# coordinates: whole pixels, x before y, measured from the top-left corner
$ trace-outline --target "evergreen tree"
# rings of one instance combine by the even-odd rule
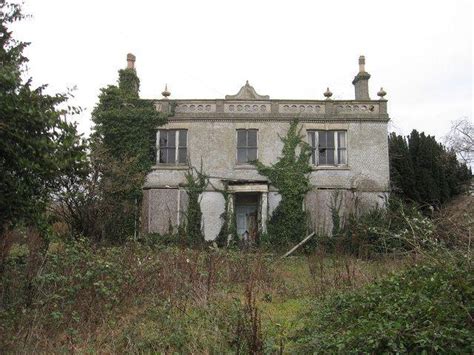
[[[439,205],[447,201],[452,197],[462,192],[462,187],[471,177],[471,173],[465,164],[459,162],[454,151],[448,150],[441,144],[436,141],[435,137],[413,130],[407,138],[391,133],[389,137],[390,172],[392,186],[394,192],[408,199],[422,204]]]

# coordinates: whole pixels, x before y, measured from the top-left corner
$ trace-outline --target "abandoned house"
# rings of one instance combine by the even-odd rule
[[[362,55],[359,59],[359,71],[352,82],[355,88],[355,100],[333,100],[329,88],[324,94],[325,100],[304,99],[298,100],[272,99],[266,95],[259,95],[248,82],[234,95],[226,95],[224,99],[169,100],[170,92],[166,89],[162,94],[164,98],[154,101],[157,110],[164,112],[174,112],[166,125],[157,128],[157,159],[152,171],[148,174],[144,188],[142,225],[145,232],[167,233],[170,225],[176,226],[183,222],[187,204],[187,194],[184,187],[186,171],[190,163],[197,167],[202,164],[203,172],[210,176],[210,183],[200,197],[203,233],[208,241],[216,238],[224,222],[225,200],[220,190],[227,186],[229,195],[227,212],[234,214],[238,234],[243,235],[266,231],[267,222],[280,201],[279,193],[249,162],[256,159],[268,165],[276,162],[281,152],[283,144],[279,137],[285,136],[291,121],[297,118],[304,134],[312,149],[311,163],[313,168],[310,178],[312,189],[305,197],[305,208],[309,213],[312,229],[327,232],[331,226],[330,205],[339,202],[342,215],[356,208],[365,209],[384,204],[389,188],[389,172],[387,126],[389,119],[384,89],[378,92],[379,100],[371,100],[369,96],[369,75],[365,70],[365,59]],[[129,56],[128,66],[134,68],[135,57]]]

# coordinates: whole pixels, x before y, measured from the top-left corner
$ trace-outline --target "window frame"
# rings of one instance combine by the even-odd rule
[[[168,129],[158,129],[156,136],[156,147],[157,151],[156,164],[163,166],[184,166],[188,165],[188,146],[189,134],[188,129],[176,128],[170,128]],[[175,143],[173,148],[174,150],[174,162],[170,163],[167,155],[167,162],[161,162],[161,150],[165,149],[169,150],[170,149],[168,145],[161,147],[160,141],[162,132],[167,132],[168,135],[170,131],[175,131]],[[185,146],[180,146],[180,138],[181,132],[186,132],[186,137]],[[184,147],[186,152],[185,155],[185,162],[179,162],[179,153]]]
[[[236,155],[235,157],[236,165],[243,166],[247,165],[251,165],[250,161],[248,159],[248,155],[249,149],[255,149],[255,160],[258,160],[258,156],[259,130],[255,128],[237,128],[236,131],[235,135],[236,139]],[[256,133],[256,141],[255,146],[249,146],[248,143],[248,132],[250,131],[255,131]],[[240,132],[245,130],[246,134],[246,145],[244,146],[239,146],[239,132]],[[239,149],[245,149],[246,153],[246,161],[244,162],[239,162]]]
[[[307,136],[308,142],[311,148],[311,165],[317,167],[348,167],[348,130],[334,129],[325,130],[319,129],[307,129]],[[334,148],[330,148],[334,150],[334,163],[329,163],[319,164],[319,132],[323,132],[327,133],[332,132],[334,135]],[[339,147],[339,133],[344,133],[344,137],[345,143],[343,148]],[[340,155],[341,150],[345,152],[345,163],[339,163]],[[315,143],[313,146],[312,136],[313,134]]]

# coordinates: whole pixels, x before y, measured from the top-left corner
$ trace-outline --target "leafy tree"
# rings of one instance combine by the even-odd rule
[[[301,132],[301,128],[298,130],[298,121],[294,120],[290,125],[287,135],[281,138],[283,145],[282,155],[276,163],[270,166],[266,166],[262,163],[258,161],[255,162],[259,174],[267,177],[272,185],[277,188],[282,198],[280,203],[269,220],[268,228],[269,240],[273,245],[281,245],[283,246],[300,241],[306,232],[307,222],[307,214],[303,208],[304,199],[306,194],[310,189],[309,175],[312,170],[309,160],[311,153],[311,148],[303,139]]]
[[[166,116],[158,112],[151,101],[139,99],[139,79],[134,68],[119,70],[119,77],[118,86],[112,85],[102,89],[99,98],[99,102],[95,108],[92,117],[95,124],[91,147],[91,159],[98,170],[99,182],[98,192],[100,201],[99,216],[102,225],[99,239],[104,238],[115,241],[121,240],[137,231],[143,184],[146,176],[155,160],[156,148],[156,129],[166,121]]]
[[[0,235],[2,239],[5,232],[20,223],[38,227],[44,220],[44,213],[52,194],[60,189],[62,181],[65,177],[83,173],[85,164],[85,146],[77,132],[75,125],[67,121],[66,113],[79,113],[79,109],[62,110],[58,107],[67,101],[68,94],[45,94],[46,85],[33,88],[31,78],[25,80],[26,71],[25,64],[29,59],[22,53],[28,44],[15,40],[9,27],[12,23],[24,18],[19,5],[6,3],[1,0],[0,5],[0,178]]]

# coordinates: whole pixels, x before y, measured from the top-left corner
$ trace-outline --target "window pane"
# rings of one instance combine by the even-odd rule
[[[183,164],[187,162],[187,149],[185,148],[179,148],[178,153],[178,163],[179,163]]]
[[[163,148],[161,148],[159,152],[159,162],[162,163],[167,163],[167,150]]]
[[[159,146],[162,147],[166,147],[167,145],[167,131],[165,130],[160,130],[159,133]]]
[[[319,150],[318,165],[323,165],[327,164],[326,159],[326,149],[321,149]]]
[[[248,130],[248,146],[251,147],[257,147],[257,130]]]
[[[339,149],[338,152],[338,164],[347,164],[346,153],[346,149]]]
[[[246,163],[247,161],[247,149],[245,148],[238,148],[237,161],[239,163]]]
[[[334,149],[327,149],[326,160],[326,164],[333,164],[335,163],[334,158]]]
[[[237,130],[237,147],[246,147],[247,145],[247,131],[245,130]]]
[[[167,162],[165,163],[174,164],[176,162],[175,155],[175,148],[168,148],[167,151]]]
[[[176,130],[169,130],[168,133],[168,147],[175,147],[176,145]]]
[[[329,148],[334,148],[335,146],[335,142],[334,138],[335,136],[335,132],[333,131],[328,131],[327,134],[327,138],[326,147]]]
[[[338,147],[341,148],[346,148],[346,143],[345,132],[338,132]]]
[[[316,145],[315,133],[313,130],[312,132],[308,132],[309,136],[309,143],[313,149],[314,147],[315,149]]]
[[[326,147],[327,141],[326,136],[327,138],[327,132],[321,131],[318,132],[318,137],[319,147]]]
[[[316,165],[316,151],[314,148],[312,151],[311,161],[312,159],[312,164],[315,165]]]
[[[257,159],[257,149],[255,148],[249,148],[248,151],[248,162],[253,161]]]
[[[185,130],[180,130],[179,133],[179,147],[186,147],[187,145],[187,131]]]

